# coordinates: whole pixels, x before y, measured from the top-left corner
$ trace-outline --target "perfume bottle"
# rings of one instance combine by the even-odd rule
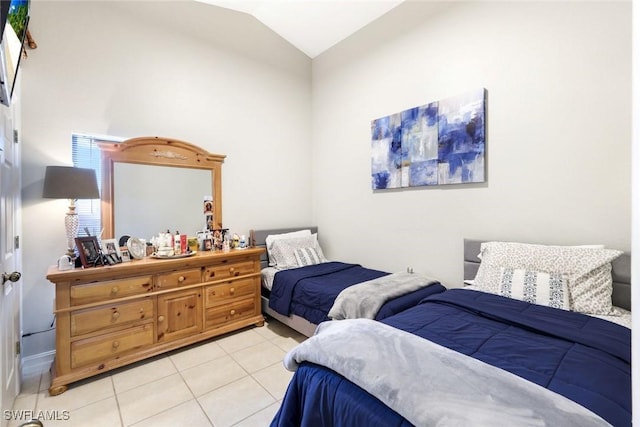
[[[178,231],[176,231],[176,233],[174,237],[174,255],[178,255],[182,254],[181,245],[181,237]]]

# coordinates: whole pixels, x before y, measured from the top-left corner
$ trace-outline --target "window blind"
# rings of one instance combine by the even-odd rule
[[[102,177],[100,152],[95,141],[101,141],[122,142],[123,138],[111,136],[91,135],[76,133],[72,133],[72,159],[74,167],[95,169],[99,185]],[[102,230],[101,223],[100,199],[81,199],[76,201],[76,210],[79,220],[79,235],[85,235],[85,227],[91,235],[100,236]]]

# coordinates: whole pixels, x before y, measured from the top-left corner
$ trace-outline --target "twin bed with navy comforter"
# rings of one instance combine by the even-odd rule
[[[297,369],[278,413],[273,421],[272,426],[329,426],[490,425],[609,425],[626,426],[631,425],[630,329],[614,323],[579,313],[551,308],[473,290],[454,289],[427,297],[417,305],[380,322],[508,372],[568,399],[596,414],[600,419],[588,420],[554,406],[540,413],[540,405],[529,407],[534,401],[529,390],[523,402],[501,401],[494,395],[505,389],[504,384],[496,390],[492,375],[486,383],[489,389],[482,389],[469,379],[476,375],[476,368],[469,377],[459,370],[445,371],[428,360],[426,352],[411,359],[400,345],[388,348],[383,356],[389,367],[395,367],[407,374],[409,383],[386,381],[382,378],[359,377],[356,366],[371,364],[369,356],[376,348],[357,345],[354,334],[344,331],[349,361],[329,367],[319,366],[318,349],[305,357],[298,357],[296,352],[317,337],[311,337],[288,355],[296,359]],[[411,392],[420,398],[407,408],[397,396],[404,388],[430,381],[430,390]],[[457,383],[447,387],[447,378]],[[331,349],[332,355],[342,349]],[[474,401],[473,396],[481,398],[480,402]],[[335,336],[330,341],[340,341]]]
[[[281,271],[275,277],[269,300],[269,307],[281,314],[286,316],[293,314],[303,317],[316,325],[330,319],[329,315],[339,295],[347,288],[377,279],[390,278],[391,274],[363,267],[361,265],[338,262],[326,262],[309,266]],[[445,289],[441,284],[431,281],[423,276],[419,276],[425,286],[385,301],[372,317],[378,321],[414,305],[424,298],[434,293],[441,292]]]
[[[382,305],[376,320],[358,319],[326,321],[338,294],[354,283],[374,281],[389,274],[345,263],[321,262],[314,267],[278,272],[283,285],[273,283],[270,298],[275,301],[271,309],[306,317],[319,326],[315,334],[286,355],[285,367],[296,371],[271,426],[325,426],[494,425],[631,426],[631,341],[629,292],[630,280],[629,255],[599,247],[566,247],[471,241],[466,243],[483,261],[464,278],[475,278],[474,286],[448,290],[436,282],[421,288],[419,299],[394,299]],[[328,284],[333,273],[349,277],[336,279],[340,284]],[[322,296],[324,288],[334,289],[328,298]]]
[[[326,260],[317,239],[317,226],[288,229],[251,230],[251,245],[266,248],[266,254],[262,261],[262,311],[307,336],[313,335],[318,324],[335,318],[368,317],[380,320],[415,305],[424,298],[434,293],[443,291],[444,287],[436,280],[421,274],[391,273],[373,269],[357,264]]]

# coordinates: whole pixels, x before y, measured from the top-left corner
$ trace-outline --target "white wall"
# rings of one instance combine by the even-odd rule
[[[23,159],[25,331],[47,328],[51,319],[53,288],[44,278],[47,268],[65,248],[63,221],[65,201],[43,201],[41,194],[45,165],[71,163],[70,136],[71,131],[128,136],[159,135],[183,139],[228,156],[224,168],[224,224],[235,230],[318,223],[327,256],[391,271],[411,266],[440,278],[449,286],[460,285],[463,237],[507,239],[567,244],[598,243],[630,250],[631,5],[624,2],[498,2],[408,2],[312,61],[249,16],[192,2],[32,2],[32,31],[39,45],[23,65]],[[372,119],[480,87],[488,89],[488,183],[373,192],[370,183],[370,123]],[[25,341],[26,356],[53,349],[52,334],[40,334]]]
[[[223,169],[223,223],[233,231],[248,235],[248,229],[307,224],[311,221],[310,162],[310,59],[248,15],[193,2],[32,2],[30,29],[39,46],[23,63],[23,115],[24,331],[29,332],[48,328],[52,318],[54,288],[45,278],[47,269],[66,249],[63,220],[67,202],[41,199],[45,165],[71,164],[71,132],[80,132],[130,137],[158,135],[192,142],[212,152],[227,155]],[[26,337],[23,355],[28,356],[53,350],[53,332]]]
[[[408,266],[441,279],[449,288],[462,285],[462,238],[499,239],[562,244],[599,243],[625,250],[630,250],[631,29],[631,4],[627,2],[406,2],[313,61],[313,211],[329,257],[359,262],[388,271],[400,271]],[[482,87],[487,88],[487,183],[372,192],[370,178],[370,120]]]

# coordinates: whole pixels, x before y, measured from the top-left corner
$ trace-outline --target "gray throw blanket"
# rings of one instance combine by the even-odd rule
[[[337,297],[327,316],[334,320],[363,318],[374,319],[382,305],[390,300],[417,290],[437,282],[436,280],[424,275],[405,272],[400,272],[387,275],[351,286],[343,290]]]
[[[562,396],[508,372],[382,323],[367,319],[351,319],[337,322],[331,321],[321,323],[313,336],[293,349],[285,356],[284,363],[287,369],[294,371],[300,362],[307,361],[327,367],[345,377],[377,398],[416,426],[580,426],[609,426],[606,421],[582,406]]]

